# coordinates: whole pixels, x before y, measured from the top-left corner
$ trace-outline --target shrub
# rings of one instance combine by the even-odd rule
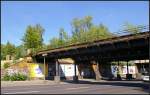
[[[23,74],[19,73],[16,73],[12,75],[11,78],[12,81],[20,81],[27,80],[27,76]]]
[[[8,81],[8,80],[15,81],[22,81],[27,80],[27,76],[23,74],[19,73],[15,73],[11,75],[6,74],[4,75],[3,80]]]
[[[10,76],[10,80],[15,81],[17,80],[17,74],[15,72],[14,74]]]
[[[7,81],[11,80],[10,79],[10,74],[9,76],[7,72],[3,77],[2,80]]]

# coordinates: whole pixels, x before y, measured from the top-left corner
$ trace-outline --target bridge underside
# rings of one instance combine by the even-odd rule
[[[58,64],[57,59],[70,58],[72,58],[75,62],[75,66],[85,62],[85,63],[96,64],[95,69],[95,73],[98,80],[100,75],[98,72],[99,72],[99,64],[103,64],[102,62],[120,61],[127,61],[127,62],[131,60],[142,60],[149,59],[149,32],[147,32],[143,33],[134,35],[128,35],[115,38],[108,39],[99,41],[94,41],[96,42],[82,44],[74,46],[67,47],[50,50],[42,51],[35,55],[34,56],[37,62],[43,63],[44,56],[43,58],[42,54],[46,53],[47,55],[46,57],[45,55],[46,62],[54,62],[54,63]],[[59,67],[56,67],[56,73],[58,69],[58,68]],[[128,67],[128,62],[127,64],[127,69]],[[75,71],[76,73],[76,68],[75,67]],[[78,79],[75,77],[75,78],[73,79]],[[127,71],[128,73],[128,70]]]
[[[144,38],[142,39],[135,40],[120,42],[114,43],[110,43],[102,45],[97,45],[89,47],[79,48],[75,49],[71,49],[67,51],[54,52],[50,53],[46,56],[46,60],[49,61],[51,61],[55,59],[70,58],[74,59],[76,61],[80,61],[97,60],[103,60],[112,61],[116,61],[120,60],[120,61],[137,60],[148,59],[149,57],[149,38]],[[35,60],[43,62],[43,56],[39,55],[34,57],[37,59]]]

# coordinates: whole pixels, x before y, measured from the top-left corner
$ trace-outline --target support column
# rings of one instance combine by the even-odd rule
[[[127,63],[127,74],[129,74],[128,64],[128,60]]]
[[[119,60],[118,62],[117,66],[118,64],[117,75],[117,79],[120,80],[121,80],[120,69]]]
[[[91,61],[94,72],[95,72],[95,76],[96,80],[101,80],[101,75],[99,69],[99,63],[94,60],[95,61]]]
[[[81,64],[80,63],[77,65],[78,69],[78,78],[81,79],[82,78],[81,75]]]
[[[136,79],[141,79],[141,74],[139,72],[138,68],[138,64],[135,63],[135,69],[136,75]]]
[[[56,83],[59,83],[60,82],[59,69],[59,65],[58,60],[54,61],[56,62],[56,75],[54,79]]]
[[[127,70],[126,79],[129,80],[133,77],[131,76],[133,75],[129,74],[129,70],[128,65],[129,67],[128,62],[127,60]]]
[[[78,82],[78,76],[76,74],[76,70],[77,72],[76,68],[77,64],[75,62],[74,64],[74,73],[73,80],[74,82]]]

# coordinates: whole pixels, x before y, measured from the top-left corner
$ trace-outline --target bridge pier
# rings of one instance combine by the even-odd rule
[[[132,74],[129,74],[129,65],[127,60],[127,70],[126,79],[128,80],[132,79]]]
[[[117,66],[118,64],[117,73],[117,80],[121,80],[120,69],[120,64],[118,60]]]
[[[99,63],[98,62],[94,60],[95,61],[91,61],[93,70],[94,70],[95,76],[96,81],[97,80],[101,80],[102,77],[99,70]]]
[[[82,65],[80,64],[77,65],[78,69],[78,78],[80,79],[84,78],[81,76]]]
[[[54,78],[55,82],[58,83],[60,82],[60,78],[59,71],[59,65],[58,60],[55,61],[56,67],[56,76]]]
[[[77,67],[76,69],[77,64],[75,62],[74,64],[74,73],[73,80],[74,82],[78,82],[78,77],[76,73],[77,71]]]

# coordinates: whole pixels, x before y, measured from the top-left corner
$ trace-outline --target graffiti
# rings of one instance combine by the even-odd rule
[[[116,65],[112,66],[111,65],[111,70],[113,75],[116,75],[118,70],[118,66],[114,66]]]
[[[130,74],[135,74],[135,66],[130,66],[128,67],[129,73]],[[122,72],[124,73],[122,74],[127,74],[127,66],[123,66]]]
[[[40,68],[36,68],[35,70],[37,74],[42,74],[42,72]]]
[[[26,75],[29,73],[25,70],[23,69],[14,69],[10,68],[8,69],[7,70],[8,75],[12,75],[16,73],[20,73]]]
[[[20,63],[16,64],[13,66],[7,69],[5,73],[9,73],[7,74],[11,75],[15,73],[21,73],[28,76],[29,77],[44,77],[44,73],[43,75],[44,69],[43,71],[44,65],[43,64],[29,63],[31,64],[23,63]],[[45,70],[48,71],[48,69]]]
[[[45,75],[42,74],[42,70],[39,66],[38,64],[30,64],[30,77],[43,77]]]

